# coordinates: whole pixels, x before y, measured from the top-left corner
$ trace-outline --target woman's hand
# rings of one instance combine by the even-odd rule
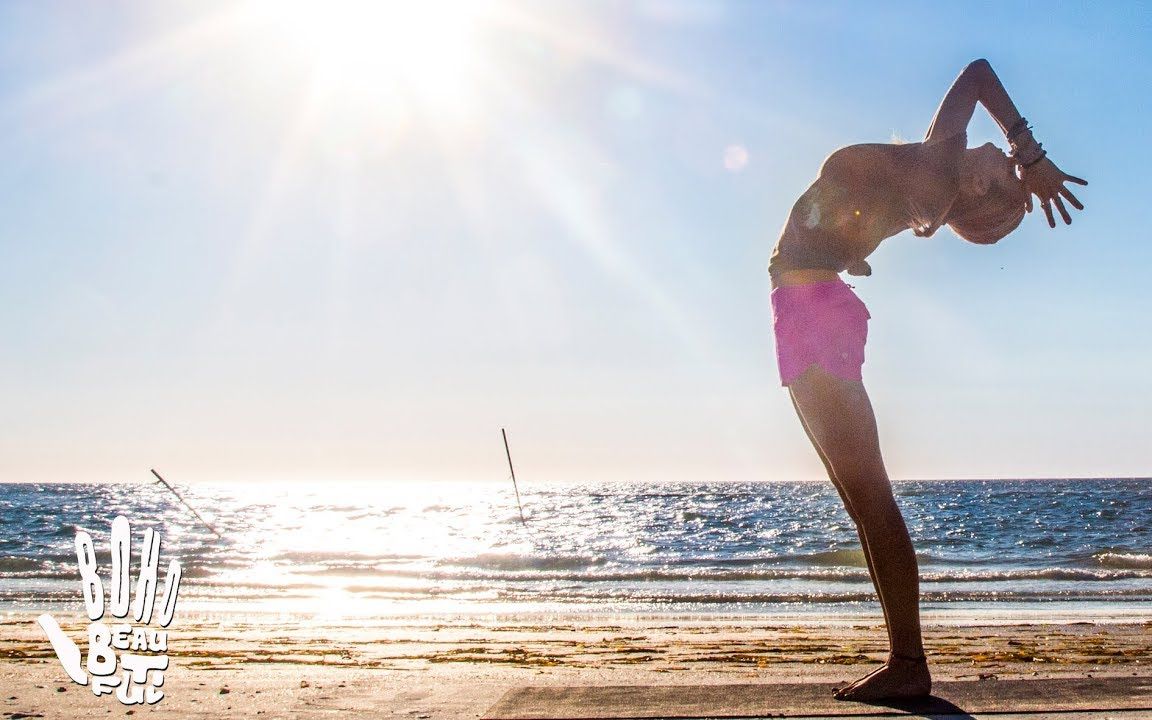
[[[1065,224],[1071,224],[1071,217],[1064,204],[1062,198],[1066,199],[1078,210],[1083,210],[1083,206],[1073,193],[1065,187],[1066,181],[1086,186],[1088,181],[1063,173],[1049,158],[1045,157],[1029,167],[1021,169],[1021,178],[1027,194],[1026,201],[1026,210],[1031,213],[1033,209],[1032,194],[1036,195],[1045,214],[1050,227],[1056,227],[1051,205],[1054,202]]]

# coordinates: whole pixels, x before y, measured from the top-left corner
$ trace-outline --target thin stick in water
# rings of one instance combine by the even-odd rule
[[[522,524],[526,525],[526,522],[522,507],[515,474],[510,452],[506,431],[503,427],[501,430],[509,466],[513,483],[520,517]]]
[[[177,499],[199,519],[201,523],[221,539],[225,537],[211,525],[155,470],[151,469],[152,473],[157,479],[161,483],[177,497]]]

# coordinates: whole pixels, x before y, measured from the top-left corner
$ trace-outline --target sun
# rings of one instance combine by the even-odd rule
[[[294,53],[306,67],[316,92],[323,96],[352,96],[367,104],[415,104],[436,113],[463,114],[473,107],[473,92],[487,57],[481,40],[485,26],[495,15],[495,2],[480,0],[253,0],[248,13],[263,41]]]

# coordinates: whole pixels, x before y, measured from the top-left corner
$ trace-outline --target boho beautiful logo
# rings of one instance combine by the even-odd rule
[[[78,531],[75,539],[78,567],[82,580],[84,601],[89,619],[87,657],[84,665],[80,649],[62,630],[52,616],[43,613],[38,619],[65,671],[74,682],[88,686],[96,696],[114,693],[124,705],[155,704],[163,698],[164,671],[168,669],[167,631],[150,627],[156,605],[161,537],[151,528],[146,529],[140,553],[139,572],[133,599],[130,590],[130,561],[131,531],[129,520],[119,515],[111,524],[111,571],[108,610],[115,619],[124,621],[131,611],[133,624],[121,621],[110,625],[101,621],[105,612],[105,592],[98,570],[92,538],[87,532]],[[173,619],[181,576],[180,561],[172,560],[169,565],[156,621],[160,628],[167,628]]]

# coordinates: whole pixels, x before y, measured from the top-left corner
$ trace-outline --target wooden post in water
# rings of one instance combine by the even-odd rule
[[[521,521],[526,527],[526,522],[522,507],[515,474],[510,452],[506,431],[503,427],[501,430],[514,488],[517,504]]]

